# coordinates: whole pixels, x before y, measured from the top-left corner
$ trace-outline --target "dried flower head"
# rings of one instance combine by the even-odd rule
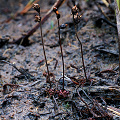
[[[60,17],[60,15],[56,7],[54,7],[53,10],[56,14],[58,20]]]
[[[58,19],[60,18],[60,15],[58,11],[56,11],[57,20]]]
[[[40,22],[40,16],[36,15],[35,16],[35,22]]]
[[[75,24],[78,24],[79,23],[82,16],[83,15],[78,15],[78,13],[74,16],[74,20]]]
[[[72,8],[72,14],[75,15],[77,14],[79,10],[78,9],[76,5]]]
[[[53,10],[56,14],[57,9],[55,6],[53,9]]]
[[[33,6],[34,10],[36,10],[39,14],[40,12],[40,8],[39,4],[33,4]]]

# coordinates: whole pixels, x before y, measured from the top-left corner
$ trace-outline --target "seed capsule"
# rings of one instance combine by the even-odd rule
[[[76,5],[72,8],[72,14],[75,15],[77,14],[79,10],[78,9]]]
[[[76,16],[74,16],[74,20],[75,24],[78,24],[79,23],[82,16],[83,15],[78,15],[78,12]]]
[[[60,15],[58,11],[56,11],[57,20],[58,19],[60,18]]]
[[[56,14],[57,9],[55,6],[53,9],[53,10]]]
[[[37,15],[35,15],[35,22],[40,22],[40,17]]]
[[[33,6],[34,10],[36,10],[39,14],[40,12],[40,8],[39,4],[33,4]]]

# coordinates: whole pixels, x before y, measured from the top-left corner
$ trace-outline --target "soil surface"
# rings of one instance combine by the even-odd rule
[[[69,5],[73,6],[71,0],[66,1],[59,7],[60,19],[60,24],[67,24],[66,28],[60,30],[60,35],[62,42],[63,52],[65,67],[65,80],[64,84],[66,96],[62,95],[63,81],[62,74],[63,76],[63,70],[61,54],[59,44],[58,27],[55,13],[52,13],[46,22],[42,25],[43,37],[45,44],[45,48],[49,70],[51,74],[50,81],[51,79],[51,88],[49,83],[46,83],[46,77],[45,76],[47,71],[43,53],[42,40],[41,42],[40,28],[32,35],[29,38],[30,45],[26,46],[14,44],[10,43],[16,40],[24,34],[30,31],[36,24],[33,17],[38,13],[31,8],[26,14],[22,15],[18,14],[15,18],[15,13],[21,11],[29,1],[27,0],[1,0],[0,9],[0,79],[0,120],[43,120],[41,119],[48,120],[77,120],[81,119],[98,120],[115,120],[120,119],[120,81],[118,78],[119,60],[118,55],[118,43],[117,28],[113,25],[106,23],[104,19],[100,19],[104,17],[103,12],[110,20],[110,22],[116,24],[115,16],[112,11],[103,4],[102,0],[98,0],[100,7],[93,1],[95,0],[76,0],[75,4],[78,5],[79,11],[79,15],[82,15],[80,21],[77,25],[77,33],[83,47],[83,55],[86,69],[87,79],[85,82],[85,78],[81,55],[81,49],[80,44],[75,35],[75,29]],[[37,3],[41,6],[41,15],[43,18],[56,1],[54,0],[41,0]],[[4,22],[11,17],[14,18],[9,23]],[[101,7],[103,14],[100,10]]]

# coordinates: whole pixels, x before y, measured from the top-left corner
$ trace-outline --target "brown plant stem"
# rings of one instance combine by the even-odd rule
[[[94,117],[98,117],[98,115],[97,114],[93,112],[93,110],[89,108],[88,104],[84,101],[79,92],[78,90],[77,92],[79,97],[81,101],[85,104],[89,111]]]
[[[47,59],[45,51],[44,42],[42,33],[42,29],[41,16],[39,11],[40,23],[39,21],[41,35],[42,42],[43,50],[44,55],[47,69],[48,78],[48,80],[46,76],[46,83],[50,83],[50,87],[51,86],[49,73],[49,67],[48,69]]]
[[[83,50],[82,43],[79,38],[78,36],[76,27],[74,19],[74,15],[73,14],[73,19],[75,30],[76,37],[78,40],[80,44],[81,52],[82,62],[84,71],[85,79],[87,80],[86,70],[85,67],[83,54]]]
[[[28,39],[32,34],[33,36],[33,34],[39,27],[39,23],[37,23],[30,31],[29,30],[27,34],[22,36],[16,40],[8,43],[16,44],[20,44],[22,40],[22,44],[20,45],[24,45],[27,41],[28,43]],[[62,4],[63,3],[67,0],[57,0],[53,6],[51,8],[41,20],[41,24],[43,24],[50,16],[53,11],[53,9],[54,7],[59,8]]]
[[[58,29],[59,41],[61,53],[62,58],[63,70],[63,91],[64,89],[64,61],[63,54],[62,45],[60,37],[60,29],[59,25],[60,27],[59,20],[60,19],[56,19],[58,20]]]

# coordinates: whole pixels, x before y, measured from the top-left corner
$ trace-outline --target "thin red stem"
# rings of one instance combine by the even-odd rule
[[[75,29],[75,33],[78,40],[80,44],[81,52],[82,62],[84,71],[85,79],[87,80],[86,70],[85,67],[83,54],[83,50],[82,43],[79,38],[78,36],[76,27],[74,19],[74,14],[73,16],[73,20]]]
[[[60,47],[62,59],[63,69],[63,91],[64,89],[64,61],[63,54],[62,45],[60,37],[60,29],[59,25],[60,27],[59,20],[58,18],[58,28],[59,40]]]
[[[50,77],[49,77],[49,68],[48,68],[48,64],[47,64],[47,57],[46,58],[45,47],[44,47],[44,40],[43,40],[43,35],[42,35],[42,23],[41,23],[41,16],[39,11],[40,22],[39,23],[40,23],[41,40],[42,39],[43,53],[44,53],[45,61],[46,62],[46,67],[47,67],[48,80],[46,79],[46,82],[49,82],[50,83]],[[47,77],[46,78],[47,78]]]

